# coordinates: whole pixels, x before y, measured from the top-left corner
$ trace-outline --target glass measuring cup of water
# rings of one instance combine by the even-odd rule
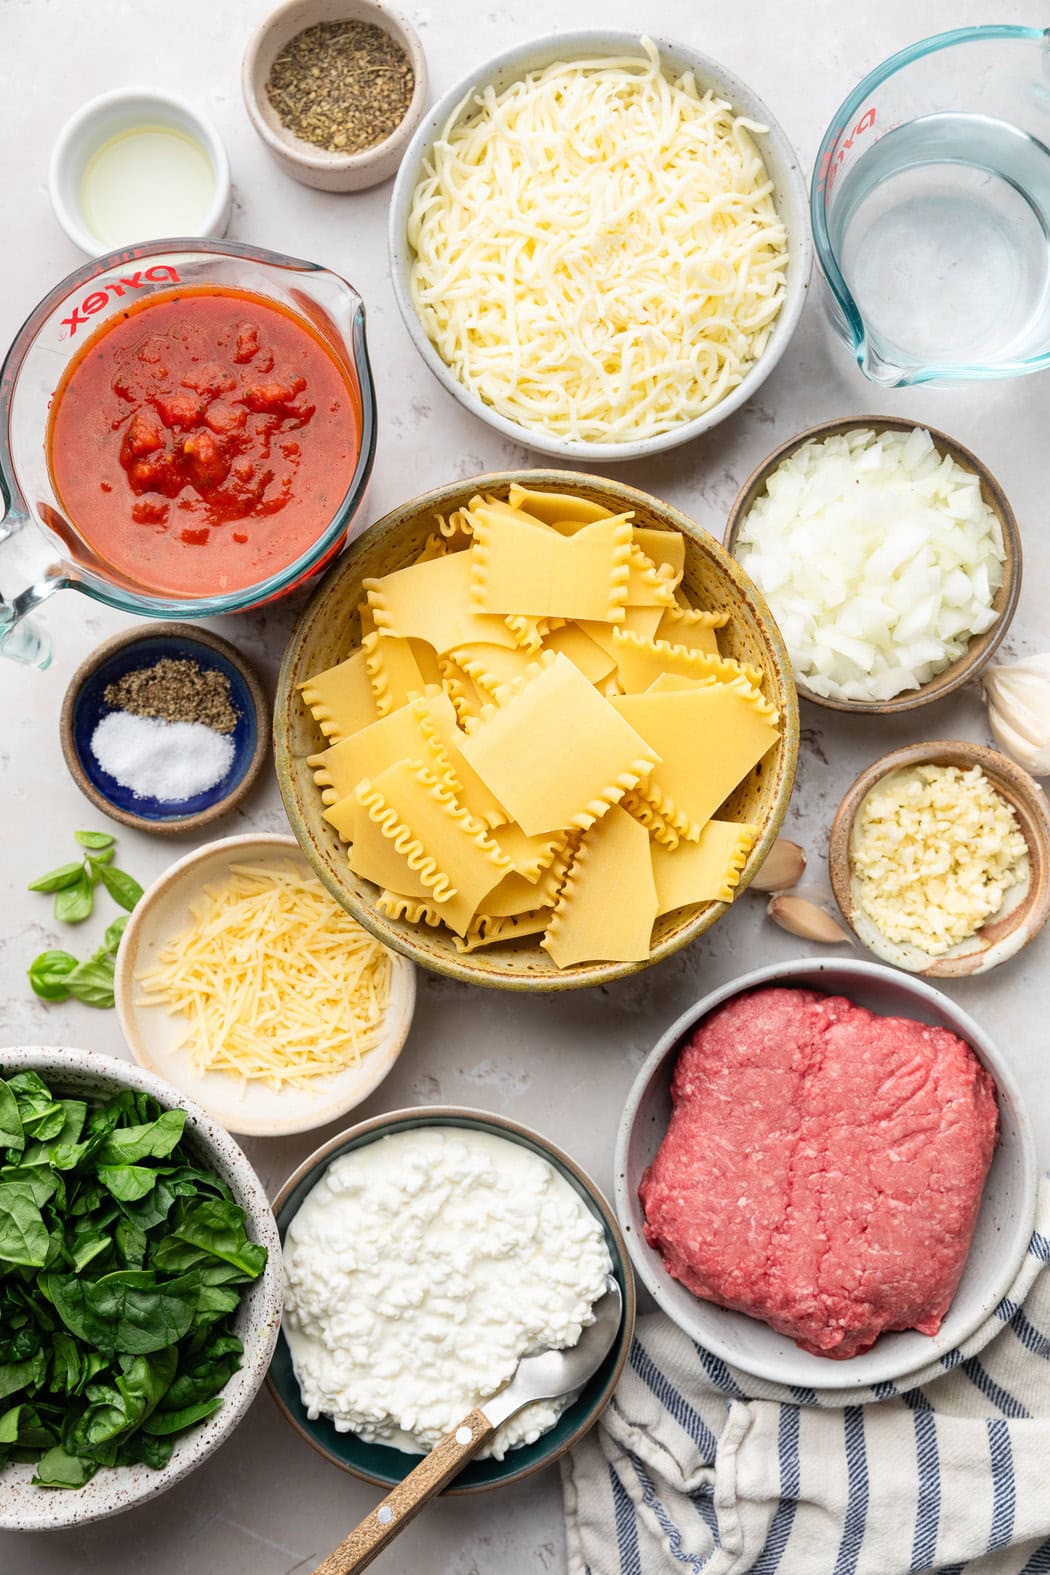
[[[868,378],[885,386],[1009,376],[1050,367],[1050,30],[993,24],[942,33],[902,50],[868,75],[840,107],[822,141],[812,179],[811,213],[817,256],[829,290],[831,317]]]
[[[359,509],[371,471],[376,439],[375,397],[365,338],[363,301],[343,278],[310,262],[231,242],[180,238],[137,246],[103,256],[69,276],[42,300],[19,331],[0,372],[0,487],[5,511],[0,524],[0,654],[30,665],[46,666],[51,654],[47,636],[28,615],[57,589],[74,588],[99,601],[138,616],[195,618],[247,609],[285,595],[322,568],[364,524]],[[136,584],[127,571],[107,561],[81,536],[55,491],[46,449],[49,405],[67,367],[89,336],[134,301],[178,287],[226,287],[267,298],[303,320],[335,355],[354,396],[360,443],[349,487],[329,518],[320,519],[313,544],[264,579],[243,588],[206,595],[168,594]]]

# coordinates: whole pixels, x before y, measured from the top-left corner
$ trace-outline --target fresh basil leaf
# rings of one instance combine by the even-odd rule
[[[0,1077],[0,1147],[20,1149],[24,1146],[25,1138],[16,1098],[6,1081]]]
[[[68,994],[83,1004],[99,1008],[106,1008],[114,1006],[114,968],[112,958],[105,956],[81,963],[66,979]]]
[[[214,1414],[223,1404],[221,1397],[218,1397],[172,1411],[158,1411],[143,1424],[143,1432],[148,1436],[163,1436],[177,1434],[199,1423]]]
[[[93,897],[91,883],[82,869],[77,879],[55,893],[54,912],[56,920],[71,924],[81,922],[91,914],[93,907]]]
[[[102,883],[110,894],[119,905],[129,911],[133,910],[143,894],[143,888],[133,877],[112,866],[98,865],[97,872]]]
[[[261,1273],[266,1263],[267,1253],[265,1248],[248,1240],[244,1227],[245,1213],[236,1204],[222,1200],[206,1200],[187,1209],[173,1232],[176,1236],[234,1265],[254,1278]]]
[[[79,860],[57,868],[31,882],[27,889],[31,891],[46,892],[55,892],[77,885],[84,877],[83,863]]]
[[[98,1470],[98,1462],[90,1461],[78,1456],[68,1454],[60,1445],[47,1450],[38,1462],[32,1481],[36,1486],[75,1489],[84,1486]]]
[[[123,1202],[135,1202],[149,1194],[157,1184],[158,1178],[157,1171],[147,1166],[127,1164],[123,1165],[100,1165],[97,1172],[99,1179],[114,1197]]]
[[[178,1144],[182,1136],[186,1118],[185,1111],[168,1110],[156,1119],[145,1124],[116,1129],[110,1133],[98,1152],[99,1165],[114,1165],[133,1164],[147,1157],[166,1157]]]
[[[129,915],[122,914],[112,921],[105,931],[103,946],[104,951],[115,955],[124,931],[129,921]]]
[[[109,833],[93,831],[76,831],[74,835],[77,842],[84,848],[95,851],[112,848],[115,842],[115,836]]]
[[[38,955],[27,970],[33,992],[43,999],[57,1001],[66,999],[69,993],[66,980],[78,965],[77,959],[67,952],[60,950],[50,950]]]
[[[97,1349],[109,1353],[150,1354],[182,1339],[193,1323],[198,1297],[196,1288],[179,1279],[159,1286],[153,1273],[123,1269],[91,1283],[71,1276],[49,1275],[54,1305],[68,1331]]]
[[[0,1183],[0,1260],[28,1267],[44,1268],[50,1243],[50,1236],[29,1186],[19,1182]]]

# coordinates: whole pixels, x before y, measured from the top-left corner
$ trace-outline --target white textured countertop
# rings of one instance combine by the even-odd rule
[[[310,192],[279,173],[250,128],[239,99],[240,50],[270,0],[0,0],[0,84],[4,229],[0,338],[5,344],[41,294],[84,260],[54,223],[46,194],[47,153],[62,122],[85,99],[114,86],[138,82],[183,93],[211,113],[228,145],[236,191],[231,236],[312,258],[346,274],[364,294],[380,405],[380,447],[367,508],[372,516],[448,478],[528,462],[528,455],[469,416],[437,386],[409,344],[386,275],[385,218],[390,186],[346,198]],[[746,896],[705,939],[633,981],[597,990],[537,999],[483,992],[422,974],[416,1022],[399,1066],[358,1115],[416,1103],[454,1102],[511,1113],[562,1143],[608,1191],[617,1119],[634,1070],[659,1032],[698,995],[748,967],[806,950],[763,918],[760,900]],[[718,534],[741,481],[778,441],[822,418],[871,411],[901,414],[942,427],[985,459],[1009,493],[1024,536],[1025,586],[1006,656],[1049,647],[1048,377],[952,390],[881,392],[866,383],[828,327],[815,289],[793,344],[754,402],[707,437],[652,462],[619,468],[625,479],[673,502]],[[376,1492],[325,1463],[291,1432],[264,1393],[230,1442],[187,1480],[155,1503],[80,1532],[0,1537],[2,1575],[283,1575],[310,1570],[374,1502]],[[73,856],[73,829],[103,824],[66,775],[57,738],[59,705],[73,668],[98,642],[131,621],[72,592],[59,594],[44,612],[58,655],[44,674],[0,662],[0,804],[6,829],[0,872],[0,970],[5,1042],[65,1044],[125,1054],[115,1014],[72,1005],[46,1006],[30,993],[24,970],[37,951],[60,943],[47,899],[25,891],[30,878]],[[753,7],[731,0],[666,0],[644,12],[645,27],[688,41],[738,72],[769,102],[809,170],[822,130],[842,97],[870,67],[925,33],[990,20],[1038,24],[1040,7],[1009,0],[869,0],[834,8],[819,0]],[[558,1575],[565,1563],[558,1479],[551,1471],[496,1494],[432,1505],[377,1566],[389,1575]],[[818,879],[832,812],[854,773],[882,751],[926,736],[987,738],[981,705],[967,695],[907,720],[849,719],[804,706],[798,781],[785,832],[805,844]],[[637,28],[640,12],[626,0],[513,0],[503,6],[407,3],[427,51],[435,97],[471,64],[532,33],[598,22]],[[997,1037],[1016,1069],[1038,1135],[1043,1165],[1050,1163],[1050,1100],[1043,1026],[1050,1015],[1050,932],[987,980],[949,987]],[[294,607],[215,623],[250,654],[271,688]],[[121,830],[118,861],[146,884],[187,847]],[[245,1145],[272,1190],[325,1133]],[[272,771],[245,806],[217,831],[285,829]],[[108,918],[99,912],[77,938],[82,951],[95,944]]]

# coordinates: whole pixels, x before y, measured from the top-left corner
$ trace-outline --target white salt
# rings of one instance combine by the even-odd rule
[[[235,754],[232,736],[221,734],[200,723],[169,722],[114,710],[100,720],[91,736],[91,749],[102,769],[137,798],[149,797],[165,803],[185,801],[215,786],[229,771]]]

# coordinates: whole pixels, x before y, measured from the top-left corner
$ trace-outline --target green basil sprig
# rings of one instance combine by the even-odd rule
[[[92,1007],[105,1008],[114,1006],[114,959],[128,916],[144,893],[140,884],[131,876],[114,866],[115,837],[107,832],[76,831],[76,841],[86,850],[81,861],[60,866],[30,883],[29,890],[53,893],[55,918],[68,923],[80,923],[93,912],[95,886],[100,884],[125,911],[107,927],[102,947],[82,963],[66,951],[56,950],[41,953],[30,966],[28,974],[32,989],[41,999],[56,1002],[72,998]]]

